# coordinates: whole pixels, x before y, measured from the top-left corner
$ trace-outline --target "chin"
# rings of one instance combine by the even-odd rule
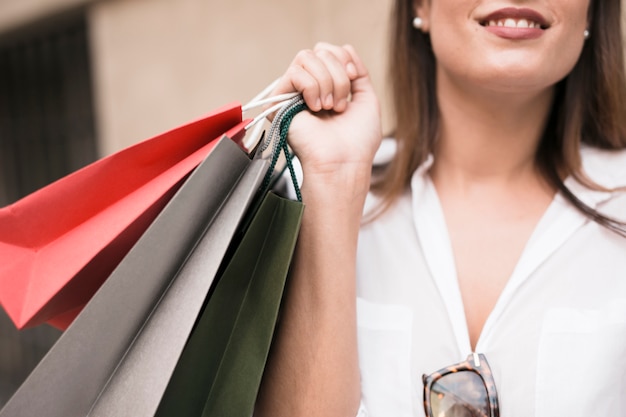
[[[496,65],[490,66],[486,66],[477,70],[475,80],[480,84],[486,86],[491,86],[491,90],[513,93],[517,92],[521,93],[538,92],[552,87],[569,74],[572,68],[560,68],[553,66],[549,68],[547,65],[534,64],[528,61],[523,62],[501,62]],[[469,77],[468,82],[472,82],[472,76],[468,73]]]

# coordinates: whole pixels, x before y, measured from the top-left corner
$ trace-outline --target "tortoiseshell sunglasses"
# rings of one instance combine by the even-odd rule
[[[498,399],[493,375],[484,354],[473,353],[468,356],[467,360],[440,370],[429,375],[423,375],[424,391],[424,408],[427,417],[499,417]]]

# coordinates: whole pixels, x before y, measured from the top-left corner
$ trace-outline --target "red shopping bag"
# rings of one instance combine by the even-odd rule
[[[62,329],[66,328],[147,228],[189,174],[208,154],[216,141],[224,134],[236,139],[243,135],[246,122],[242,122],[242,110],[240,104],[231,104],[218,109],[205,117],[142,142],[111,155],[67,176],[0,210],[0,302],[18,328],[30,327],[46,322]]]

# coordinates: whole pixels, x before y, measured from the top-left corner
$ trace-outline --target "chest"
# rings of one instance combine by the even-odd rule
[[[528,242],[550,203],[550,197],[538,194],[533,202],[517,203],[513,200],[500,202],[469,199],[462,201],[444,195],[441,201],[444,220],[449,237],[453,260],[466,319],[472,349],[474,349],[486,321],[507,283],[513,273]]]

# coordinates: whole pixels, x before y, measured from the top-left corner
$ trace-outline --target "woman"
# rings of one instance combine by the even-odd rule
[[[391,70],[396,114],[396,154],[372,180],[372,164],[381,140],[378,104],[365,68],[353,48],[322,44],[296,55],[275,93],[301,91],[310,110],[295,117],[288,140],[304,166],[302,193],[306,207],[283,319],[258,402],[258,416],[424,416],[497,416],[553,416],[624,415],[626,408],[626,228],[626,129],[626,87],[620,25],[620,0],[396,0]],[[466,360],[455,373],[435,372]],[[373,221],[363,222],[362,212],[375,214]]]

